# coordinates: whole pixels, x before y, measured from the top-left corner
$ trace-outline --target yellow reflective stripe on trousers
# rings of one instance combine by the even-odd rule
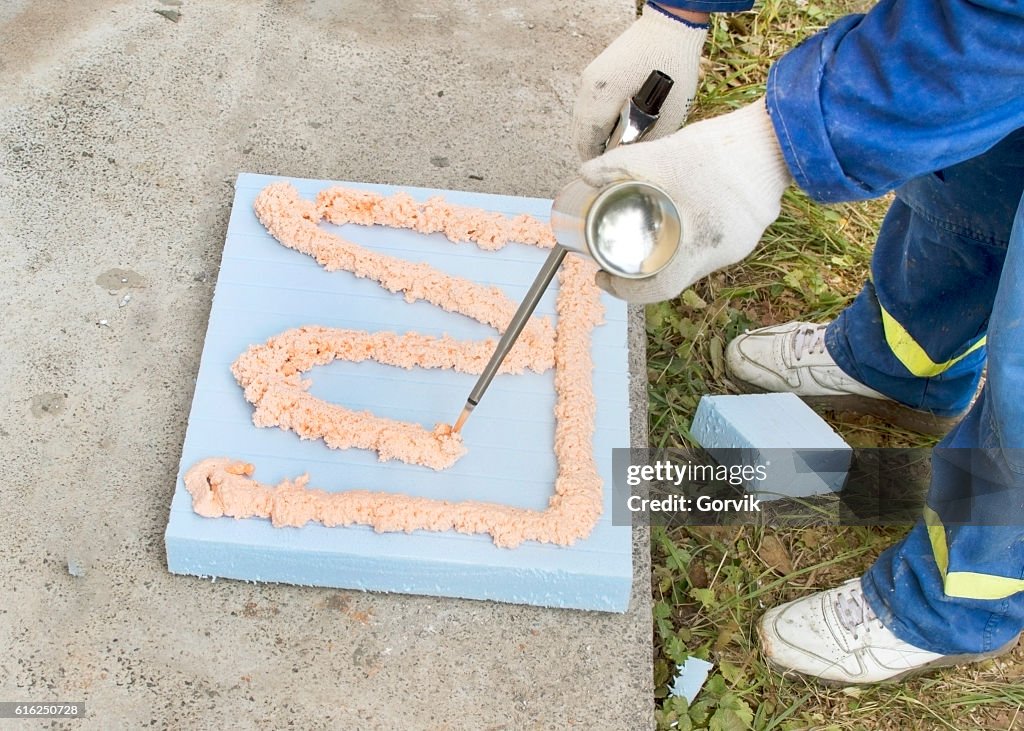
[[[945,579],[948,567],[948,551],[945,530],[937,513],[929,507],[924,506],[924,518],[934,558],[941,576]]]
[[[914,375],[920,377],[931,377],[941,374],[959,361],[985,344],[987,337],[982,337],[962,354],[944,362],[940,363],[935,362],[900,323],[880,305],[884,334],[889,347],[897,359]]]
[[[926,506],[924,510],[924,518],[935,562],[943,579],[944,592],[947,596],[966,599],[995,600],[1006,598],[1024,590],[1024,579],[1016,579],[997,575],[972,572],[948,572],[949,560],[945,529],[938,515],[930,508]]]

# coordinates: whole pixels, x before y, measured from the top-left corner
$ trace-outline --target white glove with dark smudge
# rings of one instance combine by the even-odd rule
[[[627,279],[599,272],[596,284],[613,295],[635,303],[651,303],[674,297],[707,274],[743,259],[753,251],[766,228],[779,216],[782,194],[792,180],[766,108],[764,97],[752,104],[725,115],[695,123],[662,139],[619,147],[582,165],[581,175],[591,186],[602,187],[623,178],[647,181],[664,188],[678,208],[682,226],[679,250],[665,269],[648,279]]]
[[[625,102],[638,92],[652,70],[660,70],[672,77],[674,85],[665,102],[658,120],[648,133],[647,139],[656,139],[678,130],[685,120],[697,87],[699,67],[707,29],[669,15],[646,5],[642,15],[585,69],[581,77],[581,87],[574,106],[571,133],[572,145],[583,162],[600,155]]]

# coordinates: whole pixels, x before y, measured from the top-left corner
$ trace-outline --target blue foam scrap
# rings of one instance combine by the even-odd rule
[[[762,501],[787,497],[803,497],[839,491],[845,482],[852,458],[852,448],[812,409],[793,393],[703,396],[699,404],[690,429],[693,438],[720,462],[764,467],[768,480],[746,480],[744,487]]]
[[[685,659],[683,663],[677,667],[677,674],[669,691],[671,696],[686,698],[688,704],[692,704],[700,690],[706,681],[714,665],[705,660],[691,656]]]
[[[180,574],[457,597],[618,612],[627,610],[632,584],[632,528],[611,525],[612,448],[628,446],[628,371],[625,303],[602,294],[606,322],[592,333],[596,411],[594,457],[605,484],[603,515],[588,538],[568,547],[528,542],[514,549],[496,548],[489,536],[449,532],[377,533],[367,526],[274,528],[265,519],[204,518],[195,514],[181,477],[188,468],[206,457],[225,456],[254,463],[256,479],[270,485],[308,472],[311,485],[327,490],[374,489],[447,500],[481,500],[544,510],[552,494],[557,465],[554,456],[554,372],[498,376],[462,433],[470,452],[450,469],[441,472],[397,462],[380,463],[373,451],[328,449],[321,440],[305,440],[279,429],[256,429],[251,410],[228,367],[247,348],[285,330],[307,324],[356,329],[448,333],[461,339],[496,338],[494,329],[421,302],[410,304],[372,282],[344,272],[325,272],[312,258],[278,244],[256,219],[252,206],[256,195],[269,184],[286,178],[243,173],[239,176],[165,538],[169,571]],[[362,363],[337,362],[310,370],[311,391],[319,398],[428,426],[455,419],[477,377],[445,370],[399,369],[369,361]],[[501,288],[512,300],[520,302],[548,253],[536,247],[512,243],[499,252],[484,252],[470,244],[453,244],[440,234],[424,235],[406,229],[322,224],[350,241]],[[547,220],[550,200],[440,190],[287,178],[308,201],[326,186],[339,185],[390,194],[402,189],[420,202],[439,194],[454,204],[479,207],[512,216],[524,213]],[[538,314],[554,317],[557,279],[538,307]]]

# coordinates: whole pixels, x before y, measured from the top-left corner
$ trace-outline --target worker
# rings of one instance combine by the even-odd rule
[[[596,187],[627,177],[663,186],[677,204],[683,225],[679,251],[666,269],[649,279],[629,280],[599,273],[598,285],[623,299],[643,304],[674,297],[704,275],[749,256],[780,211],[780,199],[792,181],[819,203],[869,199],[896,191],[878,234],[869,279],[853,303],[829,324],[795,322],[752,330],[730,342],[725,357],[733,381],[752,390],[793,392],[841,410],[862,410],[929,433],[950,430],[933,451],[931,484],[922,520],[857,579],[769,610],[757,624],[763,655],[774,668],[847,684],[894,681],[925,669],[995,656],[1013,647],[1024,626],[1024,247],[1024,4],[1010,0],[882,0],[865,14],[846,16],[789,51],[770,68],[765,97],[727,114],[680,128],[693,98],[709,12],[747,10],[750,0],[663,0],[647,4],[639,18],[584,70],[571,132],[584,179]],[[677,81],[650,140],[600,153],[619,106],[656,67]]]

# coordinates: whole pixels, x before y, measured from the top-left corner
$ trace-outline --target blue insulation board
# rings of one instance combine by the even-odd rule
[[[181,476],[190,466],[207,457],[231,457],[254,463],[254,478],[268,485],[309,472],[310,486],[327,490],[374,489],[448,500],[481,500],[544,510],[555,482],[553,373],[498,376],[462,432],[469,453],[451,468],[440,472],[395,461],[380,463],[373,451],[329,449],[321,440],[301,440],[292,432],[254,427],[250,407],[230,372],[230,365],[245,349],[287,329],[309,324],[374,331],[418,332],[473,340],[497,336],[491,328],[419,301],[411,305],[373,282],[342,272],[326,272],[309,257],[282,246],[267,233],[253,213],[253,200],[266,185],[285,178],[241,173],[238,180],[165,538],[169,570],[179,574],[455,597],[617,612],[626,611],[632,583],[631,527],[611,525],[612,448],[628,446],[628,377],[625,304],[604,295],[606,323],[593,330],[594,388],[598,406],[593,451],[605,484],[603,517],[588,538],[568,548],[530,542],[513,549],[496,548],[489,536],[449,532],[377,533],[365,526],[327,528],[313,522],[301,528],[273,528],[267,519],[202,518],[194,513]],[[310,370],[311,392],[324,400],[430,426],[455,419],[477,377],[444,370],[402,369],[371,362],[336,362]],[[521,301],[547,253],[533,246],[510,244],[499,252],[485,252],[470,244],[453,244],[440,234],[426,235],[383,227],[320,224],[361,245],[415,261],[424,261],[449,273],[498,286],[514,301]],[[322,188],[337,184],[390,194],[402,190],[420,201],[439,194],[451,202],[512,215],[525,213],[547,220],[550,200],[357,183],[289,178],[304,198],[313,199]],[[537,309],[553,318],[557,280]]]
[[[809,406],[794,393],[765,393],[757,394],[702,396],[689,431],[696,441],[723,464],[764,465],[769,479],[746,481],[745,488],[763,501],[789,497],[806,497],[840,491],[845,483],[852,459],[852,448]]]

